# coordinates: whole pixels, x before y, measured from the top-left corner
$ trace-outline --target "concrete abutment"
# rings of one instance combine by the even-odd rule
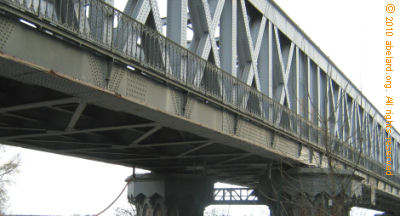
[[[362,194],[361,182],[362,178],[347,170],[336,170],[317,168],[297,168],[286,171],[274,171],[264,178],[258,186],[259,194],[266,199],[271,211],[271,215],[276,216],[344,216],[349,215],[349,212],[354,203]]]
[[[207,178],[195,178],[183,176],[175,176],[150,174],[132,176],[128,185],[128,201],[136,206],[137,214],[139,216],[202,216],[204,209],[213,201],[213,194],[214,180]]]

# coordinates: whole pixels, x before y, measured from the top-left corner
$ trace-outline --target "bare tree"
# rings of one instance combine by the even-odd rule
[[[1,164],[0,165],[0,215],[3,215],[7,204],[8,198],[7,190],[7,186],[13,182],[13,177],[18,171],[18,169],[20,165],[20,156],[17,154],[13,156],[10,158],[8,158],[4,156],[5,151],[6,151],[3,146],[0,146],[0,152],[3,153],[0,157]]]
[[[298,117],[298,122],[293,123],[294,127],[307,127],[299,129],[300,133],[305,132],[312,136],[312,131],[317,138],[317,144],[320,148],[321,154],[312,154],[312,161],[320,161],[317,167],[323,168],[319,179],[326,188],[326,192],[319,194],[317,199],[304,191],[310,191],[310,185],[315,183],[302,179],[301,175],[297,174],[282,164],[288,164],[288,160],[282,160],[280,165],[276,167],[276,171],[273,175],[280,176],[268,186],[270,193],[262,195],[275,204],[273,211],[280,212],[279,214],[290,216],[293,214],[291,208],[296,207],[303,207],[298,209],[303,209],[295,215],[319,215],[324,216],[349,214],[348,210],[354,202],[353,194],[348,191],[360,191],[361,184],[357,184],[354,188],[354,182],[360,182],[361,178],[355,175],[361,160],[363,152],[362,145],[364,132],[361,128],[357,128],[358,132],[356,138],[354,134],[346,134],[345,138],[342,132],[346,130],[346,123],[339,124],[338,115],[340,115],[339,109],[341,109],[341,115],[344,115],[343,106],[344,100],[347,99],[346,90],[347,86],[342,90],[334,92],[332,85],[328,79],[329,90],[328,88],[325,93],[326,98],[332,97],[332,103],[326,103],[321,107],[314,103],[309,93],[303,100],[310,101],[310,106],[309,113],[304,116]],[[338,163],[336,158],[341,156],[344,151],[350,152],[353,156],[352,161],[355,166],[346,166],[346,169]],[[322,108],[324,109],[324,113],[317,112]],[[293,164],[288,167],[297,167]],[[287,188],[282,191],[283,186]],[[342,133],[337,134],[341,129]],[[282,182],[287,185],[282,186]],[[330,206],[334,206],[333,210]],[[309,116],[312,122],[310,123]]]
[[[132,209],[129,209],[118,207],[115,209],[114,215],[117,216],[135,216],[137,215],[136,210],[132,205],[133,204],[130,204],[131,208]]]

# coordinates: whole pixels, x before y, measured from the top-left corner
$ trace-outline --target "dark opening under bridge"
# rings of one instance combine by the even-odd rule
[[[258,196],[257,201],[270,205],[274,215],[344,215],[352,205],[370,207],[394,214],[400,201],[399,158],[399,133],[394,130],[389,135],[385,131],[386,120],[360,92],[274,2],[258,0],[206,1],[168,0],[168,18],[160,19],[156,0],[129,0],[123,12],[113,9],[112,1],[84,0],[0,0],[0,143],[152,170],[154,174],[147,176],[134,176],[129,188],[129,198],[137,206],[139,215],[192,215],[201,215],[203,208],[211,202],[213,196],[212,183],[218,181],[246,185]],[[391,176],[387,175],[385,143],[387,137],[391,138]],[[194,36],[187,40],[188,31]]]

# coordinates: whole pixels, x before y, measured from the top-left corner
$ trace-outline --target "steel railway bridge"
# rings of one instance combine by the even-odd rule
[[[167,18],[160,18],[157,0],[129,0],[123,12],[112,7],[114,0],[0,0],[0,143],[151,170],[151,175],[132,175],[129,187],[129,198],[137,207],[139,215],[202,215],[203,208],[217,199],[224,203],[261,203],[269,205],[274,215],[346,215],[351,206],[357,205],[386,211],[388,215],[399,215],[400,197],[400,137],[397,131],[386,133],[386,120],[336,66],[274,2],[269,0],[168,0]],[[239,184],[249,188],[233,190],[212,189],[215,181]],[[386,169],[387,158],[385,145],[389,137],[391,150],[391,171]]]

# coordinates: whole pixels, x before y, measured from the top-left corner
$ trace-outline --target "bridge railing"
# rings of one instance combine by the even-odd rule
[[[328,133],[322,128],[253,88],[242,81],[175,43],[150,27],[142,24],[100,0],[0,0],[1,2],[31,15],[40,21],[45,21],[69,33],[125,58],[143,66],[152,69],[159,74],[184,85],[219,102],[287,133],[316,147],[327,150],[345,160],[352,162],[380,175],[385,178],[385,167],[370,157],[360,153],[355,144],[348,141],[344,142]],[[400,183],[400,177],[391,177],[396,178],[396,182]]]

